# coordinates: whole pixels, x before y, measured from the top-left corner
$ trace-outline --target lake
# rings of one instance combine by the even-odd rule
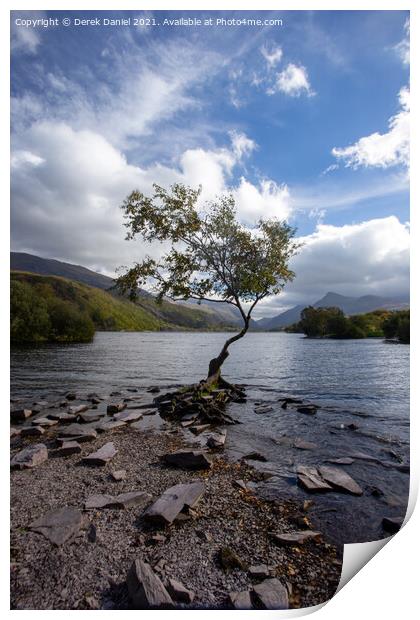
[[[230,404],[229,413],[242,424],[229,427],[226,454],[231,458],[238,458],[254,450],[261,452],[267,459],[265,463],[255,462],[257,467],[271,473],[272,477],[258,485],[258,492],[269,498],[315,499],[309,514],[313,522],[323,528],[335,542],[360,542],[382,538],[386,535],[381,526],[383,516],[404,516],[408,497],[409,474],[398,470],[398,464],[409,462],[409,346],[388,344],[379,339],[353,340],[310,340],[300,334],[273,333],[251,333],[231,347],[230,356],[224,366],[224,375],[229,381],[247,384],[247,404]],[[185,332],[131,332],[96,333],[93,343],[88,344],[49,345],[11,350],[11,397],[38,400],[42,397],[51,399],[68,390],[106,392],[129,387],[170,386],[198,381],[206,376],[209,359],[217,354],[229,334]],[[362,452],[377,461],[355,460],[353,464],[342,467],[365,489],[362,497],[333,493],[312,497],[296,485],[295,466],[324,464],[330,458],[345,457]],[[307,416],[291,408],[281,409],[281,396],[297,396],[321,407],[315,416]],[[316,444],[312,449],[298,449],[292,444],[297,438]],[[273,408],[258,415],[254,409],[255,404],[262,401]]]

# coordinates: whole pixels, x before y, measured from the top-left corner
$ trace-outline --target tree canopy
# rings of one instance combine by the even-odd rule
[[[240,333],[228,340],[218,359],[220,367],[227,355],[227,349],[230,344],[244,335],[248,329],[252,312],[257,303],[266,297],[280,293],[286,283],[294,278],[294,273],[289,267],[289,260],[297,252],[299,245],[293,238],[296,231],[286,223],[275,219],[260,219],[253,229],[246,228],[238,221],[234,198],[229,194],[206,204],[200,212],[198,205],[200,189],[196,190],[181,184],[172,185],[169,191],[155,184],[153,196],[149,197],[136,190],[129,195],[122,205],[127,229],[127,239],[133,239],[138,235],[147,242],[161,242],[164,252],[159,260],[148,256],[124,272],[117,280],[117,286],[132,297],[137,296],[138,288],[148,284],[152,286],[158,302],[166,297],[173,300],[197,299],[232,304],[238,308],[245,325]]]

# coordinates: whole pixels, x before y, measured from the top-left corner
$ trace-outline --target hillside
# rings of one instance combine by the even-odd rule
[[[152,296],[142,290],[135,305],[142,308],[160,322],[190,329],[228,329],[238,324],[242,319],[235,314],[235,309],[228,304],[210,303],[204,302],[198,306],[195,302],[183,302],[175,303],[165,300],[161,305],[157,305]],[[81,266],[51,259],[47,259],[26,253],[10,252],[10,270],[28,272],[42,275],[63,277],[70,280],[108,291],[115,297],[119,298],[116,291],[110,290],[114,283],[113,279]]]

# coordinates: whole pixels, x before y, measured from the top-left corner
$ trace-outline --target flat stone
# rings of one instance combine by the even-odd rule
[[[69,437],[58,437],[57,442],[62,445],[70,440],[80,443],[84,443],[88,442],[93,441],[97,438],[97,432],[93,429],[87,429],[85,433]]]
[[[268,406],[258,406],[254,408],[254,412],[258,414],[262,414],[267,413],[273,411],[273,407],[266,405]]]
[[[31,427],[26,427],[22,428],[21,432],[21,436],[23,437],[32,436],[42,436],[45,432],[45,430],[40,426],[33,426]]]
[[[138,420],[142,418],[143,416],[142,412],[138,410],[135,410],[131,411],[126,411],[115,414],[114,419],[118,421],[122,421],[126,423],[129,422],[133,422]]]
[[[84,423],[88,423],[95,422],[100,420],[102,416],[102,414],[94,412],[85,412],[87,413],[82,413],[77,415],[77,420],[80,422]]]
[[[67,456],[69,455],[81,453],[82,449],[80,445],[77,441],[64,441],[62,445],[59,449],[56,450],[56,454],[59,456]]]
[[[20,435],[21,431],[21,429],[13,427],[10,427],[10,438],[12,438]]]
[[[11,411],[11,421],[14,422],[20,422],[24,421],[32,415],[33,415],[33,411],[30,409],[16,409]]]
[[[242,591],[238,592],[229,592],[229,601],[231,605],[234,609],[241,610],[249,610],[253,609],[251,601],[250,592],[248,591]]]
[[[60,430],[60,435],[64,437],[75,437],[94,433],[95,439],[98,435],[94,429],[84,427],[84,425],[78,424],[71,424],[64,429]]]
[[[354,461],[355,460],[349,457],[341,457],[343,458],[327,459],[327,462],[334,464],[345,465],[349,465],[353,463]]]
[[[173,602],[169,594],[159,578],[153,571],[151,567],[140,559],[136,559],[133,563],[130,569],[126,580],[129,596],[136,609],[159,608],[173,608]]]
[[[101,466],[106,464],[117,454],[117,450],[112,442],[108,442],[97,451],[89,455],[83,459],[83,463],[90,465],[97,465]]]
[[[322,535],[319,531],[311,531],[307,530],[305,531],[297,531],[289,533],[284,533],[280,534],[274,533],[270,533],[270,536],[274,542],[280,545],[294,545],[303,544],[309,540],[319,540]]]
[[[83,412],[88,410],[89,409],[89,405],[78,405],[76,406],[70,406],[67,411],[69,414],[76,415]]]
[[[117,429],[122,427],[126,425],[126,422],[120,420],[118,421],[110,421],[102,423],[101,425],[96,428],[100,432],[109,432]]]
[[[293,445],[294,448],[304,450],[309,450],[316,449],[317,447],[315,443],[311,442],[298,438],[294,440]]]
[[[122,509],[133,507],[143,507],[151,501],[152,497],[151,495],[143,491],[132,491],[114,496],[103,494],[96,494],[88,497],[85,503],[85,509],[119,508]]]
[[[239,488],[244,491],[247,491],[248,489],[248,488],[246,484],[243,480],[240,479],[232,481],[234,482],[231,483],[238,488]]]
[[[280,581],[275,578],[265,580],[258,585],[254,586],[253,591],[258,601],[263,607],[265,609],[288,609],[289,605],[288,598],[288,593],[286,587],[282,585]]]
[[[56,420],[61,423],[68,423],[75,422],[77,418],[77,416],[73,414],[70,414],[66,412],[52,412],[47,414],[49,419],[50,417],[52,420]]]
[[[197,504],[202,497],[205,491],[205,485],[200,481],[187,484],[179,484],[169,488],[155,501],[153,505],[148,508],[144,514],[145,519],[162,524],[171,524],[178,515],[185,507],[192,508]]]
[[[207,469],[211,468],[212,464],[211,460],[206,455],[203,451],[191,451],[181,450],[176,452],[167,454],[163,457],[167,464],[181,468],[190,469]]]
[[[171,597],[175,600],[180,602],[189,604],[193,602],[195,596],[194,592],[191,591],[184,587],[181,583],[176,580],[170,578],[168,581],[167,589]]]
[[[113,414],[121,412],[121,411],[127,407],[126,403],[120,403],[116,404],[109,404],[107,407],[107,413],[109,414]]]
[[[189,428],[190,432],[191,432],[196,435],[200,434],[204,431],[208,429],[212,425],[208,424],[203,424],[201,425],[190,426]]]
[[[42,418],[38,418],[34,420],[33,419],[31,423],[33,426],[50,427],[58,424],[58,421],[44,417]]]
[[[225,443],[227,435],[227,431],[225,430],[218,433],[215,433],[211,434],[207,440],[207,446],[214,449],[223,447]]]
[[[114,496],[102,494],[94,494],[96,495],[89,496],[85,502],[84,507],[86,510],[99,509],[111,507],[114,507],[115,500]]]
[[[248,571],[250,576],[259,579],[268,578],[270,575],[269,571],[269,567],[266,565],[253,565],[249,567]]]
[[[25,448],[13,456],[11,463],[11,467],[14,469],[29,469],[37,466],[48,459],[48,452],[47,448],[44,444],[40,443],[38,444],[33,444]]]
[[[316,467],[302,466],[297,466],[297,475],[298,481],[307,491],[312,492],[323,492],[332,490],[332,486],[325,481],[321,476],[318,471]]]
[[[400,530],[402,526],[404,521],[404,517],[385,517],[382,521],[382,525],[384,529],[392,533],[396,533]]]
[[[350,455],[351,458],[359,460],[366,460],[364,461],[380,464],[381,462],[378,458],[368,454],[361,452],[357,452],[355,453]]]
[[[83,520],[82,513],[74,507],[65,507],[57,510],[50,511],[30,524],[29,528],[36,532],[40,533],[46,537],[53,544],[59,546],[74,538],[79,532],[83,524]]]
[[[126,477],[126,470],[119,470],[111,472],[111,476],[114,481],[120,481],[125,479]]]
[[[343,470],[327,466],[319,466],[319,472],[326,482],[336,489],[345,492],[356,495],[362,495],[363,491],[356,481]]]

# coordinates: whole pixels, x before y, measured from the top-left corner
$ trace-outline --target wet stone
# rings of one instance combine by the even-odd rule
[[[305,466],[297,466],[297,475],[298,481],[307,491],[312,492],[320,492],[331,491],[332,487],[324,480],[318,472],[317,468],[313,467]]]
[[[34,413],[31,409],[16,409],[11,411],[11,421],[14,422],[20,422],[24,421],[28,418]]]
[[[190,469],[207,469],[211,468],[212,464],[211,460],[206,455],[203,451],[191,451],[181,450],[176,452],[167,454],[164,457],[165,462],[170,465],[181,468]]]
[[[363,491],[356,481],[344,471],[328,466],[319,466],[319,472],[326,482],[339,491],[346,492],[355,495],[362,495]]]
[[[134,411],[124,411],[114,415],[114,419],[117,421],[122,421],[126,423],[129,422],[133,422],[138,420],[142,418],[143,416],[142,412],[133,410]]]
[[[33,427],[28,427],[22,428],[21,432],[21,436],[23,437],[32,436],[42,436],[45,432],[45,430],[40,426],[31,426]]]
[[[113,414],[121,412],[121,411],[127,407],[126,403],[120,403],[116,404],[109,404],[107,407],[107,413],[109,414]]]
[[[401,528],[403,524],[404,520],[404,517],[385,517],[382,521],[382,525],[385,530],[394,533],[398,532]]]

